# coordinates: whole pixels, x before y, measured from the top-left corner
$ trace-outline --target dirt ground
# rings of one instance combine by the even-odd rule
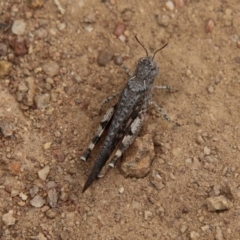
[[[9,0],[0,2],[0,61],[0,139],[0,239],[33,239],[37,240],[54,239],[107,239],[164,239],[168,240],[223,239],[235,240],[240,239],[240,103],[240,5],[238,0],[222,1],[213,0],[207,1],[177,0],[166,5],[166,1],[86,0],[31,1]],[[148,134],[151,127],[155,130],[150,133],[154,143],[155,158],[152,163],[150,172],[145,178],[125,178],[117,167],[108,172],[105,176],[97,181],[82,195],[82,189],[96,157],[97,149],[87,162],[80,161],[80,156],[89,143],[101,118],[100,107],[103,100],[122,89],[128,78],[121,65],[121,61],[133,72],[139,58],[145,56],[145,52],[135,39],[136,34],[151,54],[168,41],[168,46],[156,55],[155,59],[159,65],[160,73],[154,85],[169,85],[173,91],[154,90],[154,101],[158,103],[177,125],[167,122],[153,107],[149,107],[148,115],[140,135]],[[162,188],[152,184],[152,176],[157,170]],[[21,26],[15,26],[20,19]]]

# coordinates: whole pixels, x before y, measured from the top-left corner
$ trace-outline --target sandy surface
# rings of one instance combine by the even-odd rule
[[[0,239],[34,239],[38,240],[53,239],[154,239],[193,240],[197,239],[216,240],[227,239],[235,240],[240,239],[240,132],[239,128],[240,110],[240,7],[238,0],[224,1],[185,1],[183,6],[168,10],[165,1],[127,1],[59,0],[60,6],[51,1],[8,1],[0,2],[0,23],[7,23],[1,27],[0,39],[7,51],[0,58],[12,64],[10,70],[0,78],[0,157]],[[154,99],[179,126],[169,123],[159,115],[153,107],[149,107],[148,115],[140,135],[148,134],[149,129],[155,129],[151,132],[156,156],[152,163],[150,173],[144,178],[124,178],[118,167],[108,172],[104,177],[97,181],[82,195],[81,191],[97,154],[98,148],[87,162],[80,161],[79,157],[88,144],[101,118],[100,105],[105,98],[118,92],[124,87],[127,77],[123,69],[112,60],[104,66],[99,66],[97,59],[101,50],[110,49],[110,53],[123,59],[123,64],[133,72],[139,58],[145,56],[145,52],[133,37],[137,35],[151,53],[168,41],[168,46],[155,56],[160,68],[160,74],[155,81],[155,85],[170,85],[172,93],[161,90],[154,90]],[[5,27],[19,19],[26,24],[22,37],[26,40],[26,53],[17,55],[17,47],[10,44],[14,36],[12,27],[5,31]],[[161,177],[162,188],[158,189],[152,183],[151,179],[156,170]],[[117,23],[123,23],[126,29],[119,39],[114,33]],[[215,202],[213,212],[208,205],[210,201]],[[183,2],[178,0],[177,6]]]

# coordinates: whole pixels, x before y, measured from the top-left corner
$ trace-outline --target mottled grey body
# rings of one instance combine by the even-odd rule
[[[114,166],[115,162],[135,139],[142,125],[143,119],[147,109],[147,106],[152,97],[152,91],[154,79],[159,74],[159,70],[157,65],[152,56],[147,56],[138,60],[138,64],[134,74],[128,81],[119,98],[117,105],[109,109],[105,115],[98,130],[96,135],[93,139],[87,150],[83,154],[81,159],[86,161],[92,149],[99,139],[104,129],[110,124],[107,134],[102,147],[93,167],[83,188],[83,192],[91,185],[94,180],[98,178],[98,175],[115,149],[117,145],[120,145],[109,166]]]

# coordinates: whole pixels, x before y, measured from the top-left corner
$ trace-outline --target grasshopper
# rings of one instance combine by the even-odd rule
[[[156,105],[155,103],[151,101],[152,97],[153,86],[154,80],[159,73],[159,69],[156,62],[154,60],[155,54],[168,45],[168,42],[161,48],[154,52],[153,56],[149,56],[147,50],[135,35],[136,39],[146,52],[146,57],[141,58],[139,59],[134,75],[131,75],[128,70],[127,72],[130,77],[120,95],[117,104],[108,109],[100,123],[96,133],[88,147],[81,157],[82,160],[86,161],[94,147],[100,139],[104,131],[108,128],[106,136],[101,149],[85,184],[82,191],[83,192],[97,179],[100,172],[114,151],[116,151],[108,166],[114,167],[117,161],[131,144],[137,136],[142,126],[147,109],[148,103]],[[157,106],[158,109],[167,120],[170,120],[168,116]],[[169,86],[156,86],[159,88],[169,89]]]

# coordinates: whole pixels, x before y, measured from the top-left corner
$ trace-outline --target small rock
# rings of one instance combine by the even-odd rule
[[[48,218],[53,219],[57,216],[57,213],[55,209],[50,209],[46,211],[45,214]]]
[[[27,41],[24,37],[20,36],[16,36],[18,37],[13,37],[10,42],[10,45],[13,50],[13,51],[16,56],[22,56],[26,54],[28,52]]]
[[[60,197],[61,201],[65,202],[69,199],[69,195],[66,191],[65,192],[63,188],[61,191],[61,193]]]
[[[166,4],[166,9],[170,11],[173,11],[174,9],[174,3],[171,1],[167,1]]]
[[[50,181],[46,183],[46,188],[49,189],[54,188],[58,185],[53,181]]]
[[[160,26],[167,27],[168,26],[170,21],[170,17],[167,15],[160,15],[162,16],[158,16],[157,21]]]
[[[70,240],[70,234],[66,231],[62,231],[60,235],[60,239],[58,240]]]
[[[25,31],[26,26],[26,22],[23,22],[25,21],[18,19],[20,20],[15,20],[13,23],[12,28],[12,32],[17,35],[23,35]]]
[[[48,190],[48,201],[49,205],[53,208],[56,208],[57,207],[58,197],[58,193],[56,189],[54,188],[52,188]]]
[[[208,211],[215,211],[226,210],[230,209],[233,205],[231,201],[230,203],[230,199],[229,201],[225,196],[221,195],[220,196],[207,198],[207,205]]]
[[[60,23],[57,25],[57,27],[59,31],[63,31],[66,27],[66,23],[64,22]]]
[[[113,57],[113,53],[111,49],[109,47],[108,49],[102,50],[99,52],[98,58],[97,56],[97,61],[99,66],[105,66],[110,62]]]
[[[5,225],[8,226],[14,225],[16,220],[13,216],[13,210],[10,210],[10,211],[2,216],[2,220]]]
[[[126,8],[121,12],[121,19],[122,17],[123,21],[128,22],[132,19],[134,12],[135,11],[130,10],[132,9]]]
[[[204,139],[202,138],[201,134],[197,134],[197,137],[196,142],[201,145],[202,144],[204,143]]]
[[[28,0],[27,3],[28,3],[28,7],[33,8],[31,9],[35,9],[43,7],[43,1],[41,0]]]
[[[29,197],[25,194],[21,192],[19,195],[20,198],[24,201],[26,201],[28,198]]]
[[[49,173],[50,169],[49,165],[46,165],[44,168],[38,171],[38,175],[41,180],[45,181],[46,180]]]
[[[115,27],[114,31],[114,35],[117,37],[122,36],[120,35],[124,35],[123,34],[126,29],[126,27],[124,23],[118,22]]]
[[[25,81],[21,81],[18,85],[18,91],[22,93],[26,93],[28,90],[29,89],[26,82]]]
[[[9,75],[10,72],[12,68],[12,64],[9,62],[3,60],[1,61],[0,62],[0,78],[2,78],[8,75]]]
[[[41,196],[37,195],[31,200],[30,199],[30,204],[34,207],[38,208],[42,207],[45,203],[45,201]]]
[[[33,105],[34,103],[35,87],[36,89],[35,85],[35,81],[34,78],[30,77],[29,76],[26,80],[26,85],[27,83],[28,90],[24,96],[23,98],[23,102],[26,106],[30,106],[29,107]]]
[[[122,65],[123,61],[123,58],[120,56],[115,56],[114,59],[114,63],[117,65]]]
[[[35,240],[49,240],[41,233],[37,234],[39,235],[34,236],[30,236],[30,238],[28,239]]]
[[[17,162],[13,162],[9,164],[9,169],[11,173],[15,175],[19,175],[20,173],[20,164]]]
[[[211,149],[206,146],[204,148],[204,154],[206,155],[210,155],[211,151]]]
[[[39,187],[36,185],[34,185],[29,191],[29,192],[32,198],[33,197],[39,192]]]
[[[92,24],[96,22],[96,17],[94,13],[91,13],[87,14],[87,15],[83,17],[83,22],[88,24]]]
[[[223,234],[221,228],[218,226],[217,225],[216,230],[215,240],[223,240],[224,238],[223,239]]]
[[[214,92],[214,88],[211,84],[207,89],[208,93],[212,94]]]
[[[148,174],[150,170],[150,166],[155,155],[153,142],[151,136],[152,135],[147,134],[142,137],[138,137],[133,143],[131,146],[131,151],[127,151],[132,153],[126,155],[126,156],[124,160],[121,164],[120,168],[122,172],[125,177],[135,177],[140,178],[144,177]]]
[[[117,191],[121,194],[124,192],[124,188],[122,187]]]
[[[6,44],[2,43],[0,43],[0,58],[2,56],[6,56],[8,51],[8,48]]]
[[[148,211],[144,211],[144,219],[147,220],[153,215],[152,212],[147,210]]]
[[[198,233],[194,231],[193,231],[189,233],[189,239],[191,240],[195,240],[199,239],[200,236],[199,233]]]
[[[40,29],[37,29],[34,33],[35,38],[38,39],[43,39],[47,37],[48,35],[48,34],[47,30],[43,28],[38,28]]]
[[[184,6],[184,0],[174,0],[175,5],[179,8],[185,7]]]
[[[5,137],[10,137],[12,136],[15,129],[14,125],[9,121],[5,119],[6,120],[1,121],[0,124],[0,129],[2,133],[4,136]]]
[[[44,150],[49,150],[51,146],[52,142],[48,142],[44,144],[43,147]]]
[[[214,23],[213,19],[208,19],[206,23],[205,29],[206,33],[211,33],[213,29],[214,25]]]
[[[180,230],[181,233],[184,234],[188,228],[188,226],[186,225],[181,225]]]
[[[153,170],[149,178],[150,183],[158,190],[160,190],[164,188],[165,186],[163,177],[162,177],[160,172],[156,170]]]
[[[43,64],[42,68],[45,73],[50,77],[52,77],[58,74],[59,72],[60,67],[59,66],[56,62],[52,61],[50,61],[46,62],[45,64]]]
[[[35,97],[35,102],[38,109],[44,109],[48,107],[49,106],[50,98],[50,94],[48,93],[44,93],[46,94],[39,94],[36,96]]]

